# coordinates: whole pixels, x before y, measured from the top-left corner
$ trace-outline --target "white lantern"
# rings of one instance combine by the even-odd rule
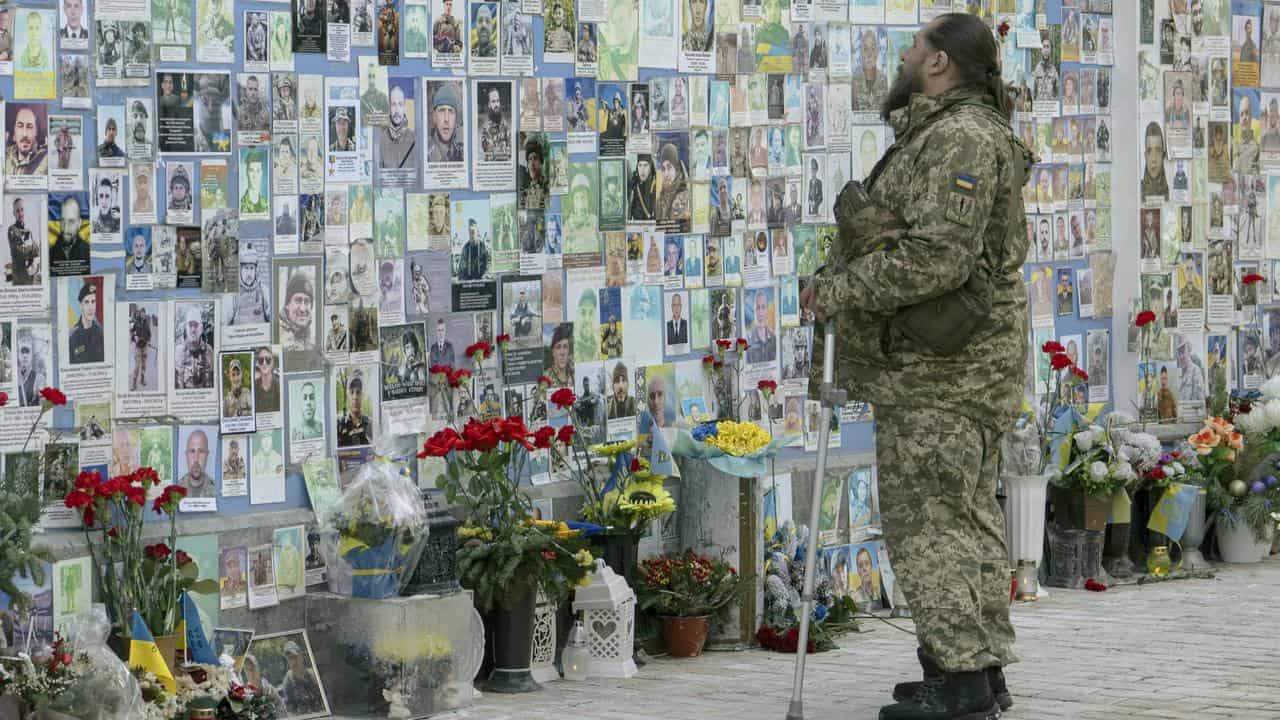
[[[629,678],[636,675],[638,671],[633,659],[634,628],[636,596],[623,577],[617,575],[602,559],[598,559],[589,586],[577,590],[573,606],[574,612],[584,612],[590,658],[589,675],[598,677]]]
[[[537,682],[544,683],[560,679],[554,664],[557,641],[557,625],[556,621],[557,605],[550,601],[539,589],[535,609],[530,664],[531,673]]]

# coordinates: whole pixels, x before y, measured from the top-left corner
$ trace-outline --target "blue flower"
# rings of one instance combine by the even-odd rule
[[[813,611],[814,620],[820,622],[826,618],[828,614],[828,608],[824,605],[820,604],[816,604]]]
[[[696,426],[691,433],[692,437],[697,441],[702,442],[707,438],[716,436],[718,433],[718,425],[714,422],[709,422]]]

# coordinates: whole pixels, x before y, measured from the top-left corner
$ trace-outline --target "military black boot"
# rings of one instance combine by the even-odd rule
[[[999,720],[1000,709],[993,696],[987,678],[987,671],[967,671],[928,677],[911,700],[883,707],[879,714],[879,720]]]
[[[941,677],[944,673],[938,665],[924,653],[923,649],[918,647],[917,654],[924,673],[925,681],[909,681],[896,684],[893,691],[893,700],[900,702],[910,701],[930,677]],[[1005,680],[1002,669],[998,666],[994,666],[986,670],[988,681],[994,697],[1002,711],[1008,710],[1014,705]]]

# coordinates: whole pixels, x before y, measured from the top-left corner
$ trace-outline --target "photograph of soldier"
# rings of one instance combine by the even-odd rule
[[[575,25],[574,5],[571,0],[544,0],[544,52],[561,54],[572,53],[574,49],[574,36],[573,29]],[[665,3],[656,3],[657,6]]]
[[[103,309],[100,295],[103,277],[84,277],[77,294],[78,314],[69,333],[69,361],[73,365],[104,362],[104,344]],[[75,315],[75,310],[68,308],[69,313]]]
[[[318,401],[318,389],[315,382],[308,380],[296,385],[291,380],[290,387],[291,393],[290,414],[291,425],[290,438],[293,441],[310,440],[324,437],[324,427],[317,415]],[[293,388],[298,387],[295,396]]]
[[[456,277],[461,281],[472,281],[485,279],[490,276],[490,261],[491,257],[490,240],[487,233],[483,238],[480,233],[478,223],[475,218],[470,218],[467,224],[467,238],[458,257]]]
[[[52,380],[50,357],[50,340],[47,326],[43,328],[31,327],[19,327],[16,331],[16,374],[18,405],[24,407],[39,406],[41,399],[40,391]]]
[[[664,133],[658,135],[656,139],[659,143],[659,153],[658,157],[660,184],[656,197],[655,218],[660,228],[672,232],[687,232],[691,216],[692,207],[689,192],[687,167],[688,133]]]
[[[270,130],[272,117],[268,97],[263,91],[263,85],[270,83],[268,73],[252,74],[241,73],[237,77],[236,90],[237,102],[234,114],[237,131],[241,133],[262,133],[264,138]]]
[[[329,150],[335,152],[355,152],[358,148],[356,136],[351,133],[352,126],[349,108],[341,107],[328,108],[330,132]]]
[[[216,481],[208,470],[207,466],[211,458],[210,445],[210,436],[217,436],[217,427],[181,426],[179,430],[179,441],[178,446],[181,450],[178,467],[180,475],[178,484],[187,490],[187,498],[213,498],[216,494]]]
[[[225,419],[254,417],[254,405],[253,392],[245,378],[251,355],[250,353],[222,353],[222,387],[221,418]]]
[[[714,14],[714,4],[708,0],[688,0],[683,4],[684,12],[683,23],[684,31],[682,35],[681,47],[684,52],[711,52],[714,38],[713,20]]]
[[[888,82],[881,50],[884,30],[876,27],[866,26],[854,29],[854,37],[857,42],[854,67],[852,104],[854,112],[863,112],[878,113],[884,97],[888,91]]]
[[[6,102],[5,107],[6,139],[4,174],[9,177],[20,176],[44,176],[47,171],[47,106],[43,103],[30,103]]]
[[[383,369],[382,400],[387,401],[421,397],[425,391],[428,378],[428,367],[423,349],[424,344],[424,327],[420,322],[405,325],[385,326],[379,329],[381,344],[381,360]]]
[[[88,48],[89,33],[86,26],[85,9],[85,0],[61,0],[60,5],[61,25],[59,29],[59,39],[60,47],[65,50],[83,50]]]
[[[442,81],[430,80],[426,83],[431,103],[427,163],[443,163],[464,162],[466,158],[464,144],[465,130],[461,127],[464,123],[462,99],[465,95],[465,87],[462,81]]]
[[[228,480],[246,480],[246,466],[245,457],[241,449],[241,438],[236,436],[223,437],[224,447],[222,467],[222,474],[224,482]]]
[[[412,183],[416,176],[417,162],[416,135],[414,118],[416,114],[413,99],[413,78],[392,78],[390,82],[388,124],[377,132],[379,167],[383,185],[394,179],[396,185]],[[399,176],[405,176],[406,182],[399,182]],[[400,171],[397,173],[388,173],[384,171]]]
[[[228,153],[232,144],[229,130],[231,126],[230,88],[231,84],[230,75],[225,73],[200,73],[192,76],[196,84],[197,95],[192,106],[194,133],[191,140],[192,148],[186,149],[179,147],[170,148],[175,152]]]
[[[374,433],[372,420],[370,416],[372,412],[372,400],[365,388],[367,370],[357,367],[335,369],[334,398],[337,418],[336,443],[338,448],[365,446],[371,444]]]
[[[481,118],[479,126],[479,142],[485,162],[509,162],[513,160],[513,139],[511,120],[511,95],[513,87],[510,82],[479,82],[476,86],[477,116]]]
[[[496,17],[497,9],[497,3],[489,3],[480,2],[471,4],[470,56],[474,58],[498,58],[498,25]]]
[[[277,285],[280,289],[278,335],[284,354],[284,366],[290,371],[313,368],[318,360],[316,353],[319,346],[319,328],[315,311],[317,263],[281,264],[277,261]]]
[[[59,80],[63,103],[64,107],[89,107],[89,70],[88,59],[85,55],[64,54],[59,55]],[[4,13],[0,12],[0,17],[4,17]]]
[[[167,209],[171,211],[188,212],[192,211],[192,198],[190,172],[190,164],[178,163],[168,164],[169,170]]]
[[[461,24],[453,12],[454,0],[444,0],[438,6],[440,10],[433,13],[435,17],[432,27],[432,45],[437,53],[450,54],[459,54],[463,51],[462,28]]]
[[[349,342],[348,333],[344,321],[347,309],[344,305],[331,310],[329,319],[330,325],[325,334],[325,343],[324,348],[325,352],[346,352],[349,348]]]
[[[273,90],[270,103],[272,121],[276,123],[290,123],[298,120],[297,96],[295,92],[296,82],[296,77],[294,73],[275,73],[270,76]]]
[[[427,37],[427,4],[406,4],[404,11],[406,30],[405,28],[404,51],[405,57],[428,57],[429,47]]]
[[[13,33],[11,26],[10,11],[8,7],[0,9],[0,62],[12,62],[13,56]]]
[[[528,19],[520,13],[519,3],[509,2],[503,5],[504,24],[501,35],[502,41],[502,52],[504,57],[531,57],[533,52],[533,41],[531,35],[531,29]],[[533,105],[535,113],[539,105],[535,102]]]
[[[49,216],[48,231],[50,247],[50,275],[55,276],[86,275],[90,269],[90,250],[89,246],[90,226],[88,219],[88,193],[80,192],[66,193],[49,193]]]
[[[159,323],[158,304],[129,303],[128,307],[129,317],[129,391],[134,392],[155,392],[160,390],[159,379],[159,347],[156,341]]]
[[[139,163],[131,166],[130,171],[132,179],[131,206],[131,217],[140,215],[149,216],[155,213],[154,197],[151,190],[154,165],[150,163]]]
[[[253,64],[264,65],[269,62],[268,53],[268,14],[264,11],[245,11],[244,16],[244,63],[248,65]]]
[[[524,209],[545,209],[549,200],[549,190],[548,177],[544,169],[546,158],[546,133],[525,133],[520,133],[522,151],[519,158],[517,191],[518,189],[519,206]]]
[[[92,233],[97,234],[112,234],[119,233],[121,228],[121,218],[119,176],[102,172],[94,185],[96,201],[92,223]]]
[[[126,274],[149,274],[153,271],[150,250],[149,227],[141,226],[130,227],[125,240],[126,262],[125,266]]]
[[[213,325],[214,309],[212,301],[184,302],[175,306],[175,329],[174,340],[176,347],[174,362],[175,379],[174,384],[175,389],[213,389],[215,384],[213,350],[212,345],[214,330]]]
[[[297,0],[293,4],[292,23],[292,50],[296,53],[325,53],[327,47],[325,7],[324,0]]]
[[[637,400],[629,391],[629,379],[630,373],[626,365],[622,361],[614,362],[610,373],[610,382],[611,390],[606,403],[608,420],[636,417],[637,413]]]
[[[269,288],[263,288],[262,273],[269,267],[264,246],[261,250],[249,241],[242,241],[244,246],[239,249],[238,273],[239,281],[236,295],[227,320],[228,325],[264,324],[270,322],[271,316],[270,295]]]
[[[645,153],[635,155],[634,166],[628,181],[627,201],[628,217],[631,221],[643,222],[655,220],[655,210],[657,179],[654,171],[652,155]]]
[[[32,218],[29,226],[27,218],[27,201],[22,197],[14,197],[5,209],[7,214],[11,212],[7,229],[7,245],[9,261],[6,265],[6,280],[10,286],[19,287],[37,286],[42,284],[42,253],[43,237],[32,231],[31,226],[38,227],[41,213],[37,198],[33,196]]]
[[[388,83],[386,67],[379,65],[374,57],[362,56],[359,59],[360,100],[361,123],[365,126],[383,126],[388,122],[389,102],[387,92]]]

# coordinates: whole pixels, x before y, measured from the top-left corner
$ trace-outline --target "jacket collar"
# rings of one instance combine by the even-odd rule
[[[890,123],[894,130],[896,137],[901,138],[914,133],[927,126],[941,114],[951,108],[963,105],[973,105],[984,106],[996,112],[994,102],[984,87],[973,85],[966,85],[948,90],[937,95],[913,94],[907,106],[893,111],[890,116]],[[999,116],[998,110],[994,115]]]

